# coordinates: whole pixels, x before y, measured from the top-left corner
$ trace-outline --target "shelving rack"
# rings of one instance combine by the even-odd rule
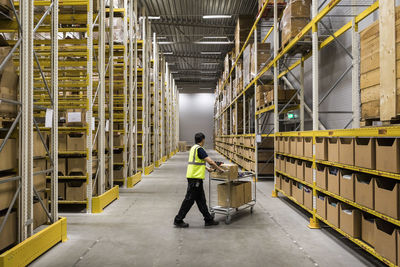
[[[281,49],[279,43],[279,35],[280,5],[282,1],[271,1],[264,3],[239,54],[232,61],[232,67],[227,78],[220,84],[218,92],[231,83],[238,61],[251,37],[255,40],[254,45],[257,52],[257,42],[263,42],[272,38],[273,42],[273,56],[242,91],[231,99],[223,107],[221,102],[222,94],[217,95],[216,105],[215,124],[216,148],[221,154],[245,167],[235,157],[236,151],[232,151],[229,147],[243,147],[243,144],[234,143],[242,138],[253,138],[253,146],[254,156],[245,158],[257,162],[259,143],[264,137],[311,137],[313,141],[313,149],[314,153],[310,158],[279,152],[276,147],[278,141],[275,140],[274,158],[279,155],[311,162],[313,175],[311,183],[277,170],[275,161],[273,198],[277,196],[279,191],[311,214],[309,228],[319,228],[319,221],[323,222],[389,266],[395,266],[397,262],[390,262],[362,240],[352,237],[316,213],[316,200],[317,192],[321,192],[338,200],[390,223],[399,226],[398,220],[365,207],[331,192],[320,188],[316,184],[316,165],[320,164],[392,179],[398,179],[397,174],[372,170],[348,165],[325,161],[318,161],[315,157],[315,139],[321,137],[400,137],[399,127],[365,128],[360,128],[360,40],[358,24],[381,7],[387,11],[394,8],[394,1],[377,1],[367,6],[363,5],[364,10],[359,13],[360,5],[355,1],[347,1],[345,6],[355,13],[347,23],[343,23],[337,30],[330,30],[322,20],[333,13],[331,12],[340,8],[340,0],[324,1],[320,7],[318,1],[311,1],[312,19],[299,33]],[[352,118],[343,128],[353,126],[351,130],[326,130],[326,126],[318,119],[321,112],[318,105],[325,100],[343,78],[350,70],[352,78]],[[335,42],[352,60],[352,65],[346,69],[322,98],[319,97],[319,50]],[[312,208],[308,208],[293,197],[283,191],[277,183],[277,177],[282,175],[312,189],[313,193]],[[270,84],[273,84],[274,100],[269,106],[256,110],[249,103],[257,92],[256,89],[261,77],[271,70],[273,75]],[[307,106],[304,100],[304,64],[307,59],[312,59],[312,107]],[[266,37],[257,38],[258,24],[265,11],[273,8],[273,24],[267,32]],[[284,103],[278,103],[278,87],[282,83],[289,89],[296,89],[297,93],[291,100]],[[237,111],[239,104],[243,106],[243,131],[239,132],[237,128],[232,127],[233,111]],[[337,38],[349,31],[351,32],[352,46],[349,52]],[[294,109],[299,109],[299,119],[295,121],[282,120],[282,115]],[[311,118],[313,131],[304,131],[307,112]],[[289,76],[299,84],[298,89],[288,80]],[[333,114],[342,114],[350,111],[328,111]],[[296,76],[293,71],[296,67],[300,77]],[[253,167],[258,174],[258,164]],[[294,55],[301,53],[300,58],[295,58]],[[222,130],[222,125],[226,125],[226,129]]]

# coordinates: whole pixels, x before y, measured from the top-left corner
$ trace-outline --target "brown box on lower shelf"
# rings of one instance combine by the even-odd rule
[[[283,178],[281,174],[278,174],[276,180],[276,184],[275,186],[281,190],[282,190],[283,182],[282,180]]]
[[[303,137],[296,137],[296,155],[302,157],[304,156],[304,141]]]
[[[340,222],[340,229],[354,238],[360,238],[361,236],[361,213],[358,209],[344,203],[341,203],[340,208],[340,216],[339,214]]]
[[[340,195],[339,173],[339,169],[338,169],[334,167],[327,167],[327,190],[337,195]]]
[[[215,172],[211,172],[210,175],[211,178],[225,179],[230,181],[238,178],[238,166],[235,164],[222,164],[220,167],[226,171],[223,173]]]
[[[35,229],[38,227],[47,223],[48,219],[46,212],[41,205],[42,204],[38,201],[33,204],[33,228]],[[48,207],[48,202],[47,198],[42,198],[43,204],[44,204],[47,209]]]
[[[70,181],[66,183],[66,200],[71,201],[82,201],[86,200],[86,191],[87,185],[85,181]]]
[[[326,208],[327,196],[322,194],[318,194],[317,196],[316,205],[316,213],[320,216],[325,219],[327,218],[326,215]]]
[[[373,247],[375,247],[375,229],[374,231],[375,225],[375,217],[367,213],[362,213],[361,218],[361,239],[368,244]]]
[[[296,163],[296,177],[301,180],[304,180],[304,168],[305,162],[301,160],[297,160]]]
[[[340,214],[339,212],[341,204],[337,199],[330,197],[328,197],[327,202],[327,221],[339,228],[340,228]]]
[[[317,164],[316,177],[316,185],[320,188],[326,190],[327,188],[327,169],[329,169],[325,166],[320,164]]]
[[[280,159],[280,171],[285,172],[286,172],[286,161],[285,157],[281,155],[279,161]]]
[[[313,210],[313,194],[312,189],[306,186],[303,186],[304,202],[304,206],[310,210]]]
[[[17,212],[14,211],[10,213],[2,231],[0,234],[0,250],[2,250],[8,247],[17,242],[17,233],[18,227]],[[6,216],[0,216],[0,225],[2,224],[5,217]]]
[[[339,162],[339,138],[335,137],[330,137],[332,138],[328,138],[328,161],[333,162]]]
[[[314,183],[313,182],[313,175],[312,162],[306,161],[305,160],[304,169],[304,181],[310,184]]]
[[[227,207],[229,206],[235,208],[237,208],[241,206],[245,203],[245,187],[244,183],[240,182],[230,182],[226,183],[218,184],[217,188],[218,194],[218,205],[223,207]],[[229,189],[229,184],[230,186],[230,192],[228,191]],[[229,197],[230,199],[230,206],[229,203]]]
[[[400,171],[400,138],[378,138],[376,142],[376,169],[382,171],[388,172],[399,173]]]
[[[291,186],[292,184],[292,180],[286,177],[283,177],[282,182],[282,189],[285,194],[289,196],[292,196]]]
[[[14,176],[6,176],[4,177],[0,177],[0,210],[3,210],[8,208],[9,207],[12,200],[17,189],[17,181],[11,181],[3,183],[1,183],[1,182],[13,177]]]
[[[396,180],[392,179],[380,178],[376,178],[375,181],[375,210],[383,214],[391,217],[395,219],[399,219],[399,184]]]
[[[290,148],[290,142],[289,137],[283,137],[284,153],[289,154],[291,153]]]
[[[67,151],[86,151],[86,141],[87,137],[86,134],[82,133],[71,133],[67,135]]]
[[[295,155],[297,155],[297,138],[295,137],[289,137],[290,149],[290,154]]]
[[[69,176],[85,176],[87,172],[87,162],[86,158],[69,158],[67,160],[67,164],[68,170],[67,172]],[[91,158],[93,159],[92,166],[92,174],[96,174],[97,166],[98,164],[96,155]]]
[[[355,173],[355,202],[361,205],[371,209],[374,209],[374,190],[375,178],[371,177],[370,175],[362,174],[357,173],[356,175]]]
[[[377,218],[375,221],[375,236],[374,240],[375,244],[375,251],[383,257],[394,263],[398,262],[396,256],[397,254],[397,247],[396,249],[397,244],[396,239],[398,230],[396,226],[390,223]]]
[[[292,195],[300,204],[304,204],[304,198],[303,185],[300,183],[296,181],[292,181]]]
[[[356,138],[355,141],[355,166],[360,167],[371,169],[375,169],[376,165],[376,139],[374,138]]]
[[[286,170],[289,175],[293,177],[296,177],[296,168],[297,164],[296,163],[296,159],[292,158],[288,158],[288,162],[287,160],[288,166],[287,164]]]
[[[340,163],[353,166],[354,164],[354,154],[355,156],[354,149],[354,138],[350,138],[352,137],[348,138],[339,138],[339,163]]]
[[[0,153],[0,171],[15,169],[17,168],[17,154],[18,152],[17,147],[17,143],[16,139],[8,139],[5,145]],[[4,139],[0,139],[0,144],[3,143]]]
[[[351,201],[355,201],[355,176],[352,172],[341,169],[339,172],[340,182],[340,196]]]
[[[318,160],[327,160],[328,154],[328,150],[327,152],[328,147],[327,142],[327,138],[320,137],[316,137],[315,139],[316,143],[316,150],[315,152],[317,161]]]

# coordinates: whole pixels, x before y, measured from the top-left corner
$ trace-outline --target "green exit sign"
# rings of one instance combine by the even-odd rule
[[[295,117],[296,116],[292,113],[288,113],[288,115],[287,113],[288,119],[294,119]]]

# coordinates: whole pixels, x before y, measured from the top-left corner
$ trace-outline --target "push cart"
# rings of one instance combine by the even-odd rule
[[[253,209],[256,202],[256,175],[252,172],[247,171],[245,172],[239,172],[237,179],[231,180],[220,178],[212,178],[209,173],[209,209],[212,216],[216,214],[221,214],[226,216],[225,223],[230,224],[232,216],[236,214],[240,211],[247,209],[250,209],[250,212],[253,213]],[[252,190],[251,197],[250,201],[236,208],[232,207],[231,188],[231,181],[250,181]],[[227,191],[228,192],[227,197],[227,203],[228,203],[227,207],[219,206],[212,206],[212,200],[211,196],[212,186],[212,182],[220,183],[227,183],[228,188]]]

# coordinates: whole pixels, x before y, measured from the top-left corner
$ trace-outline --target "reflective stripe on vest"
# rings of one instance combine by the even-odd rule
[[[187,178],[191,178],[204,179],[205,177],[205,170],[206,164],[204,160],[203,160],[198,157],[198,150],[201,146],[197,145],[192,146],[190,150],[188,162],[187,173]]]

